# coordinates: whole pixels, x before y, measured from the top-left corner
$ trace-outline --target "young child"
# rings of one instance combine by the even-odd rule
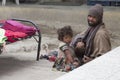
[[[58,38],[59,41],[61,41],[59,45],[59,50],[60,50],[58,54],[58,57],[53,66],[53,68],[57,68],[55,69],[65,71],[67,72],[70,71],[79,66],[79,61],[76,56],[74,52],[74,51],[70,45],[70,44],[72,40],[73,34],[73,29],[72,31],[71,26],[64,26],[64,27],[57,30]]]

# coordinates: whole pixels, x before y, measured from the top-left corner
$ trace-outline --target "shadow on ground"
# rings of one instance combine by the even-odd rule
[[[23,60],[16,59],[15,57],[3,57],[1,58],[0,59],[0,76],[5,75],[9,75],[18,70],[20,70],[32,65],[36,62],[35,61]]]

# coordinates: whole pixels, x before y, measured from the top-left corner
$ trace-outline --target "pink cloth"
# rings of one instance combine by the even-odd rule
[[[7,20],[4,25],[3,28],[3,29],[8,30],[10,30],[16,32],[21,32],[25,33],[30,36],[34,35],[36,31],[36,29],[32,26],[27,26],[19,22],[11,20]]]
[[[15,42],[16,41],[20,38],[24,38],[27,37],[27,34],[26,34],[22,32],[14,32],[10,30],[6,30],[5,33],[6,38],[7,36],[7,41],[11,42]]]

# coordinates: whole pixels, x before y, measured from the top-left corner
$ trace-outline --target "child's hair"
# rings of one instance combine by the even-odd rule
[[[63,37],[67,35],[71,36],[72,38],[73,36],[73,29],[72,31],[71,26],[65,26],[57,30],[58,38],[58,40],[63,41]]]

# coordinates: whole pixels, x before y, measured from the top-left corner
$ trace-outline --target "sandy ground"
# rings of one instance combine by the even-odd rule
[[[38,61],[36,61],[37,53],[37,45],[36,41],[32,38],[31,38],[26,40],[15,42],[17,43],[13,43],[6,45],[6,51],[3,52],[0,56],[0,80],[29,80],[53,80],[65,74],[65,72],[53,71],[52,68],[53,62],[47,61],[49,60],[41,59]],[[42,38],[42,42],[45,43],[46,41],[53,46],[51,46],[52,48],[52,49],[56,47],[53,45],[52,45],[54,41],[56,40],[51,40],[53,41],[52,43],[49,39],[51,39],[47,36]],[[41,54],[42,53],[45,51],[41,50]],[[47,39],[50,41],[45,40]]]
[[[2,54],[0,57],[0,80],[41,80],[39,79],[44,80],[52,80],[56,79],[56,78],[61,76],[61,75],[65,74],[64,72],[52,71],[52,67],[51,69],[53,63],[46,60],[35,61],[36,54],[35,56],[35,53],[37,53],[33,51],[28,53],[24,53],[26,52],[19,53],[15,54],[17,53]]]
[[[71,25],[75,33],[75,34],[80,32],[86,29],[87,24],[86,21],[86,17],[89,6],[84,5],[79,7],[80,6],[57,6],[33,5],[29,5],[21,4],[21,6],[11,5],[8,4],[5,6],[0,7],[0,18],[3,19],[18,18],[22,18],[26,19],[31,20],[37,23],[40,27],[42,35],[42,44],[47,43],[48,43],[50,49],[52,49],[57,48],[59,41],[57,40],[56,29],[65,25]],[[36,43],[31,39],[26,41],[21,41],[21,42],[8,45],[6,47],[7,52],[4,53],[0,55],[0,80],[41,80],[53,80],[60,76],[66,74],[62,72],[51,71],[53,70],[51,68],[53,63],[46,60],[35,61],[36,59]],[[109,27],[107,27],[109,30],[111,35],[112,47],[114,48],[118,46],[120,46],[120,32],[119,34],[120,29],[119,25],[120,25],[119,21],[120,19],[120,11],[119,7],[105,7],[105,11],[104,20]],[[42,49],[41,52],[42,54]]]

